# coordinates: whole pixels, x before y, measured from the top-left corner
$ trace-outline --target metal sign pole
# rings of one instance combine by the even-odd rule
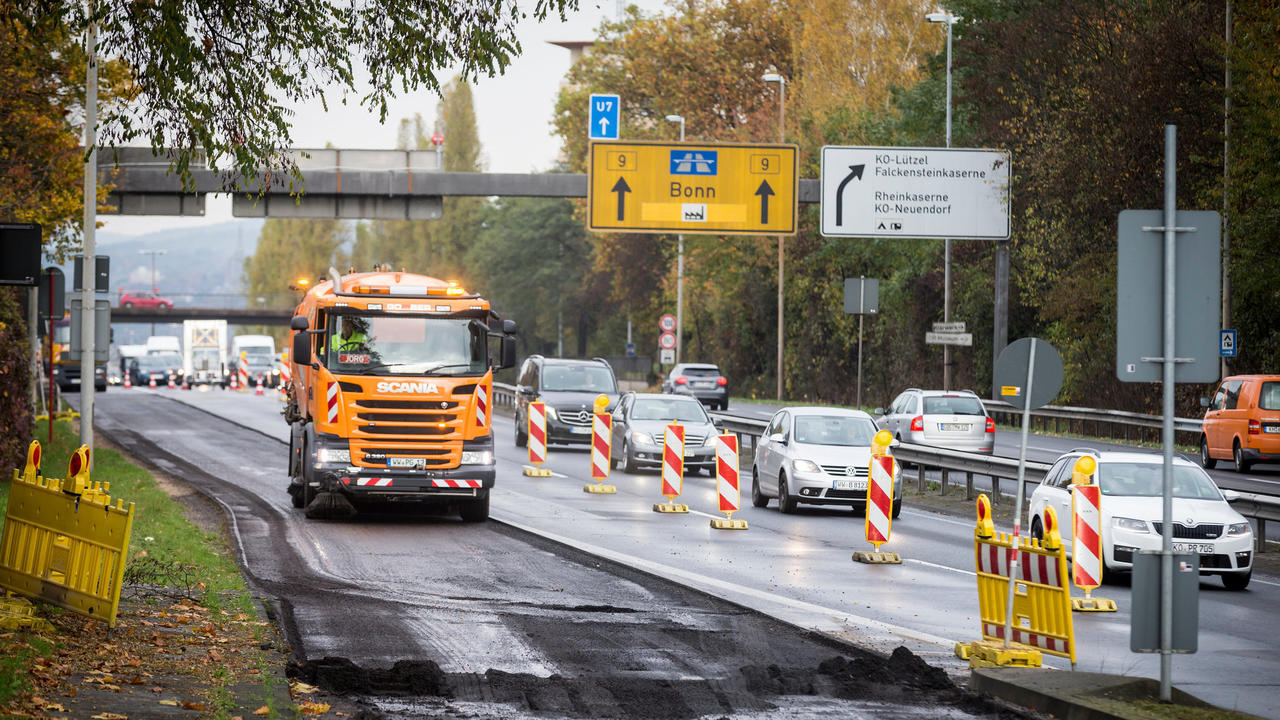
[[[1175,335],[1176,321],[1176,125],[1165,125],[1165,143],[1164,270],[1164,330],[1162,359],[1163,369],[1163,495],[1161,563],[1160,672],[1160,700],[1167,702],[1171,700],[1172,620],[1173,613],[1172,488],[1174,425],[1173,421],[1176,353]]]
[[[90,22],[87,30],[86,45],[87,66],[85,116],[85,146],[90,151],[85,163],[84,186],[84,244],[82,281],[81,326],[81,344],[82,352],[80,366],[81,417],[80,442],[93,450],[93,430],[94,392],[96,388],[95,307],[95,273],[90,271],[89,264],[95,262],[95,239],[97,188],[96,132],[98,89],[98,70],[96,54],[97,30],[96,23]],[[91,1],[89,5],[91,14],[94,6]],[[90,453],[90,466],[94,456]]]
[[[1021,428],[1021,434],[1013,531],[1007,595],[1004,634],[1004,647],[1009,647],[1012,629],[1012,611],[1014,596],[1016,570],[1018,562],[1018,550],[1020,535],[1020,521],[1023,504],[1026,454],[1032,403],[1033,380],[1037,342],[1033,340],[1030,345],[1026,377],[1026,391]]]
[[[859,287],[860,292],[859,297],[859,323],[858,346],[857,371],[856,405],[860,410],[862,406],[862,369],[863,347],[863,323],[866,311],[865,300],[865,289],[866,287],[865,276],[860,276]]]

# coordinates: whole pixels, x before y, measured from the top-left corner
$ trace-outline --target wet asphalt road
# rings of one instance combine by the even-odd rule
[[[659,577],[668,573],[652,568],[633,569],[520,531],[520,520],[566,529],[575,521],[553,516],[565,509],[520,475],[507,444],[500,441],[500,485],[513,490],[495,495],[494,514],[517,522],[466,525],[452,515],[386,514],[344,522],[308,522],[287,498],[284,444],[244,425],[280,438],[285,428],[272,398],[224,393],[184,393],[184,402],[206,406],[207,412],[176,401],[173,392],[139,390],[99,395],[95,423],[112,440],[170,474],[194,483],[227,508],[247,572],[258,589],[275,600],[305,678],[363,696],[391,717],[430,717],[472,713],[495,717],[520,717],[527,712],[576,717],[956,717],[993,716],[982,704],[949,707],[964,699],[909,653],[889,661]],[[673,559],[660,547],[679,535],[657,525],[648,537],[625,538],[634,523],[613,523],[608,512],[577,513],[633,550],[667,562]],[[793,616],[809,612],[778,587],[763,594],[778,594]],[[735,556],[742,547],[725,543],[721,552]],[[834,522],[861,529],[845,515]],[[636,477],[637,484],[653,484],[652,477]],[[210,413],[232,416],[240,426]],[[788,561],[802,564],[804,552]]]

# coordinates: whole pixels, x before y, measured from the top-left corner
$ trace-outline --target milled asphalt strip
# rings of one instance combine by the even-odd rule
[[[724,593],[731,593],[739,597],[761,600],[779,606],[779,611],[769,611],[744,602],[739,604],[802,629],[817,629],[824,632],[835,632],[851,628],[859,631],[869,640],[874,635],[882,638],[887,635],[935,647],[940,651],[951,652],[955,644],[953,640],[872,619],[716,579],[611,550],[538,529],[513,520],[491,515],[490,519],[511,527],[568,547],[655,575],[717,597],[728,599]],[[174,401],[236,426],[264,436],[283,444],[288,444],[257,428],[235,421],[178,398],[168,398]],[[833,624],[826,628],[816,628],[811,624],[814,614],[830,618]],[[698,512],[707,517],[717,517]]]

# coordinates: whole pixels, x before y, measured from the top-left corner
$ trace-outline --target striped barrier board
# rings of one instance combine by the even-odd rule
[[[1101,488],[1095,484],[1072,486],[1072,583],[1086,592],[1084,598],[1072,598],[1073,610],[1087,612],[1116,612],[1118,608],[1114,600],[1092,597],[1092,590],[1101,584],[1104,568],[1102,560],[1101,529]]]
[[[734,520],[732,515],[740,510],[741,503],[738,437],[733,434],[722,434],[716,438],[716,475],[719,511],[726,514],[726,518],[713,518],[710,522],[710,527],[718,529],[748,529],[747,521],[740,519]]]
[[[1040,666],[1040,652],[1066,657],[1074,664],[1076,660],[1073,623],[1065,554],[1053,508],[1046,508],[1043,541],[995,532],[991,518],[989,500],[985,494],[978,498],[978,523],[975,533],[975,563],[979,593],[982,642],[970,643],[968,651],[971,666],[1007,665]],[[1011,620],[1006,624],[1006,605],[1011,580],[1014,586]]]
[[[544,402],[529,402],[528,411],[527,445],[529,460],[532,466],[525,466],[523,470],[524,476],[537,477],[551,477],[551,470],[539,467],[547,460],[546,407]]]
[[[889,541],[891,530],[895,464],[894,458],[886,453],[875,453],[871,457],[867,486],[867,493],[864,514],[864,537],[873,546],[873,550],[855,552],[852,557],[853,561],[873,564],[901,564],[901,558],[897,553],[881,552],[879,546]]]
[[[247,352],[241,351],[238,361],[238,366],[237,373],[239,380],[238,389],[244,392],[248,392],[249,379],[247,361]],[[233,387],[236,385],[233,382]]]
[[[664,428],[663,459],[661,470],[661,494],[668,499],[666,503],[654,503],[654,512],[673,513],[686,513],[690,511],[687,505],[673,502],[682,493],[683,461],[685,430],[684,426],[678,423],[671,423]]]
[[[491,394],[487,385],[483,382],[477,385],[475,392],[476,422],[476,426],[480,428],[487,428],[489,420],[489,398]]]
[[[591,467],[591,478],[596,482],[584,484],[584,492],[596,494],[616,494],[616,487],[602,483],[609,475],[611,467],[611,456],[612,416],[603,412],[594,412],[592,423],[592,437],[590,457]]]
[[[483,481],[473,479],[447,479],[435,478],[430,481],[431,487],[444,488],[483,488]],[[357,486],[378,487],[394,487],[394,478],[388,477],[359,477],[354,479]],[[350,481],[350,478],[344,478],[344,481]]]

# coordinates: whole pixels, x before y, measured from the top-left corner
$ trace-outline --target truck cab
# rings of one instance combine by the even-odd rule
[[[514,365],[516,324],[493,313],[487,300],[440,279],[402,272],[371,272],[340,276],[332,269],[328,280],[308,290],[293,316],[290,357],[292,380],[284,416],[291,425],[290,493],[295,507],[305,508],[309,518],[349,515],[361,504],[375,501],[444,504],[456,507],[465,521],[480,522],[488,518],[489,494],[495,479],[492,428],[494,370]]]

